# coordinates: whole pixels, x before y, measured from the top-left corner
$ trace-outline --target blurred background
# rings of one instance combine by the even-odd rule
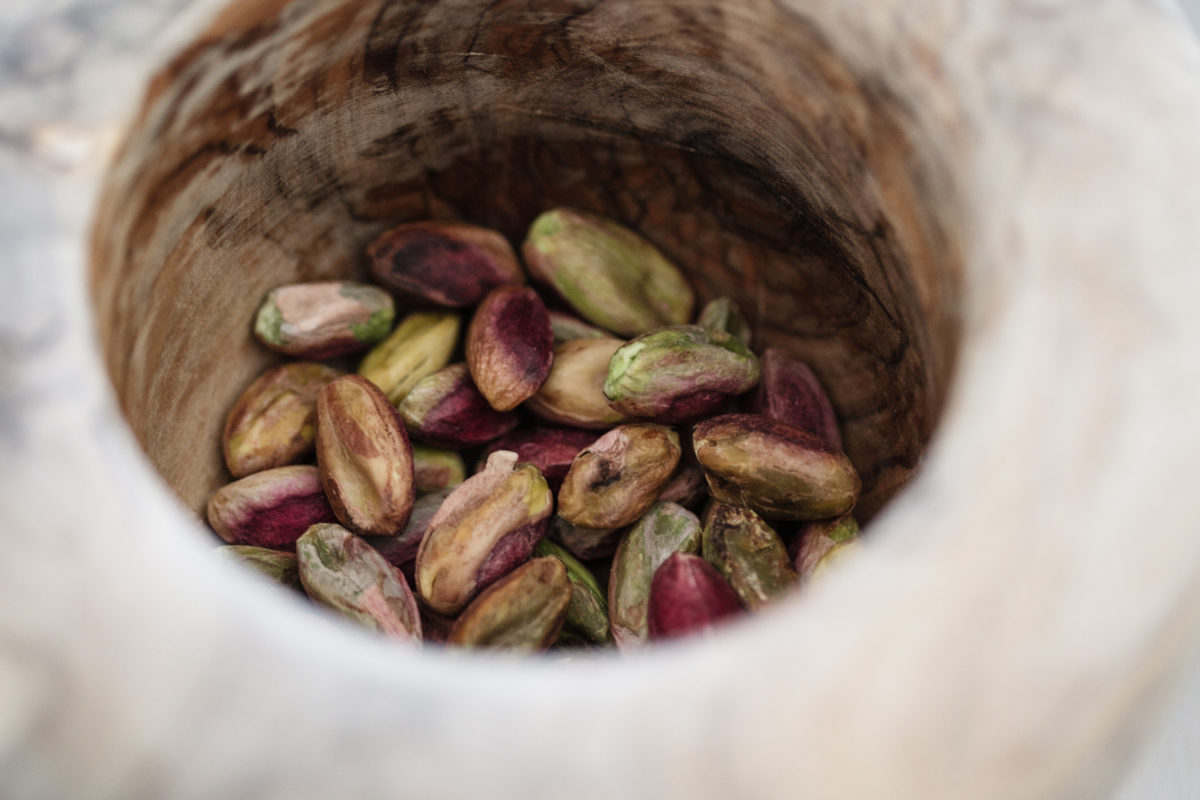
[[[1188,15],[1195,29],[1200,30],[1200,0],[1182,0],[1182,5],[1186,14]]]

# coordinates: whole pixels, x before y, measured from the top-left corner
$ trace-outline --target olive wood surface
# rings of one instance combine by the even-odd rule
[[[9,290],[0,294],[0,489],[0,771],[6,796],[26,798],[363,797],[585,797],[1091,798],[1114,786],[1200,639],[1200,539],[1191,533],[1200,505],[1188,482],[1200,451],[1197,283],[1200,164],[1200,52],[1166,3],[966,0],[539,3],[153,0],[18,2],[1,9],[0,240]],[[840,576],[719,635],[621,659],[515,660],[412,651],[364,636],[209,557],[211,540],[192,514],[222,480],[215,435],[234,396],[271,358],[249,340],[249,315],[267,288],[283,280],[362,274],[361,245],[390,222],[432,216],[494,224],[515,240],[538,209],[564,202],[611,214],[640,228],[689,269],[703,298],[730,291],[745,303],[760,338],[806,356],[829,386],[864,486],[871,547]]]

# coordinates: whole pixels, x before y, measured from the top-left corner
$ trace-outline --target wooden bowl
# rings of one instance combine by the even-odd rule
[[[507,3],[358,0],[186,0],[175,5],[129,0],[117,21],[79,2],[60,12],[20,2],[30,25],[13,66],[16,127],[0,167],[12,195],[0,247],[16,267],[15,289],[0,297],[4,463],[0,523],[11,546],[0,569],[0,685],[17,698],[0,738],[19,795],[89,797],[737,797],[988,798],[1093,796],[1115,780],[1200,634],[1200,539],[1189,530],[1200,506],[1186,479],[1200,452],[1196,236],[1200,207],[1200,59],[1185,30],[1132,0],[1089,9],[1067,3],[697,0]],[[217,447],[225,413],[243,387],[275,358],[253,343],[249,322],[266,289],[286,281],[365,276],[364,245],[396,221],[455,217],[497,227],[517,242],[537,212],[562,203],[610,215],[642,231],[685,267],[703,299],[729,293],[752,314],[757,339],[806,357],[829,387],[865,491],[859,512],[872,523],[868,553],[835,578],[721,634],[621,659],[513,660],[401,649],[338,624],[215,560],[197,513],[225,476]]]

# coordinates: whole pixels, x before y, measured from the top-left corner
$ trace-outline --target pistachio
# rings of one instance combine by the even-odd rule
[[[535,277],[553,287],[586,320],[623,336],[632,336],[666,325],[686,323],[691,317],[694,300],[692,291],[681,271],[650,243],[637,234],[615,222],[590,214],[561,208],[543,213],[531,224],[523,249],[526,262]]]
[[[815,435],[774,419],[754,414],[730,414],[712,418],[696,425],[692,434],[696,457],[704,469],[713,496],[722,502],[749,507],[768,519],[806,520],[832,517],[847,513],[853,508],[861,487],[860,478],[847,457],[831,448]]]
[[[556,345],[576,339],[593,338],[610,338],[610,334],[605,331],[590,325],[570,314],[564,312],[552,310],[548,312],[554,343]]]
[[[327,359],[361,350],[385,337],[391,328],[394,316],[394,304],[390,295],[378,287],[345,281],[330,281],[286,285],[272,290],[258,311],[254,331],[259,340],[270,349],[290,356],[318,360]]]
[[[220,557],[241,563],[273,581],[293,589],[301,589],[296,554],[288,552],[249,545],[228,545],[217,548],[217,553]]]
[[[373,276],[384,286],[410,302],[455,308],[475,305],[490,291],[498,286],[524,283],[524,276],[511,245],[499,232],[466,223],[428,221],[403,224],[385,232],[369,245],[367,252]]]
[[[464,480],[466,467],[461,454],[455,451],[431,447],[414,442],[412,449],[414,468],[414,484],[417,494],[427,494],[437,492],[456,486]]]
[[[710,507],[705,516],[702,538],[702,556],[726,578],[745,607],[753,611],[794,588],[797,576],[783,542],[775,531],[750,509],[717,502]]]
[[[740,341],[724,331],[704,329],[698,326],[683,325],[660,329],[634,339],[621,347],[612,356],[603,389],[604,395],[615,409],[629,416],[649,419],[667,424],[694,419],[718,410],[735,397],[753,388],[759,377],[758,359]]]
[[[711,330],[718,330],[726,332],[748,347],[751,346],[752,330],[748,320],[742,312],[740,308],[733,299],[722,295],[706,304],[698,316],[696,324],[701,327]]]
[[[580,559],[596,559],[610,556],[615,552],[625,530],[623,527],[596,529],[575,525],[567,521],[560,516],[555,516],[550,528],[549,536]]]
[[[358,375],[346,375],[333,380],[318,395],[317,455],[322,483],[339,521],[353,532],[367,535],[390,536],[398,534],[408,521],[414,501],[413,458],[407,435],[395,409],[373,383]]]
[[[309,465],[295,465],[275,468],[255,473],[226,485],[215,492],[207,506],[207,519],[212,528],[222,539],[231,544],[243,544],[276,549],[289,549],[311,524],[335,521],[335,515],[326,497],[317,468]]]
[[[399,640],[418,642],[423,638],[416,601],[403,575],[363,540],[337,524],[313,525],[296,543],[300,578],[306,592],[312,599],[367,627]]]
[[[538,467],[553,492],[557,492],[576,455],[583,449],[595,441],[597,435],[591,431],[570,428],[550,427],[534,427],[515,430],[490,444],[484,451],[483,460],[497,450],[508,450],[516,453],[519,461],[531,463]]]
[[[445,312],[419,312],[408,315],[396,328],[388,338],[370,351],[360,364],[358,372],[384,391],[390,402],[398,405],[415,385],[447,364],[457,344],[461,322],[459,314]]]
[[[857,537],[837,542],[818,560],[808,578],[809,583],[824,580],[830,575],[842,569],[847,562],[856,558],[862,546],[861,542]]]
[[[411,566],[415,559],[421,542],[432,519],[451,490],[448,489],[416,498],[409,521],[399,535],[382,537],[376,536],[362,537],[391,564],[403,570]]]
[[[606,429],[625,420],[625,415],[611,407],[603,392],[611,357],[624,344],[621,340],[609,338],[592,338],[569,341],[554,348],[552,365],[549,375],[537,393],[527,401],[526,407],[539,417],[550,422],[581,428]]]
[[[701,528],[698,518],[691,512],[674,503],[656,503],[628,532],[622,540],[614,557],[609,583],[609,609],[611,632],[618,647],[625,649],[645,642],[648,634],[647,610],[652,578],[658,569],[673,552],[695,553],[700,546]]]
[[[571,587],[571,597],[566,616],[565,628],[581,635],[592,643],[606,644],[610,639],[607,604],[604,592],[594,576],[581,562],[559,545],[544,539],[534,549],[534,556],[548,556],[556,558],[564,564]]]
[[[647,607],[648,637],[652,640],[674,638],[706,630],[741,611],[738,596],[718,571],[703,559],[691,554],[677,552],[670,555],[655,573],[651,583]]]
[[[533,289],[525,286],[502,286],[493,290],[478,307],[469,327],[466,339],[466,356],[472,377],[478,389],[497,411],[509,411],[536,393],[545,381],[551,370],[553,339],[548,313],[541,299]]]
[[[544,532],[553,506],[553,498],[543,477],[532,464],[518,464],[514,452],[499,451],[492,454],[484,470],[461,483],[443,503],[431,522],[417,554],[416,578],[417,590],[424,602],[440,614],[455,614],[466,605],[477,592],[527,559]]]
[[[558,496],[560,516],[570,523],[589,528],[618,528],[633,523],[649,508],[673,473],[680,459],[681,449],[678,434],[664,426],[642,423],[632,423],[613,428],[576,456],[564,480]]]
[[[684,456],[680,462],[675,472],[659,493],[658,501],[674,502],[686,507],[692,508],[700,504],[708,495],[708,491],[704,473],[699,464],[690,458]]]
[[[859,535],[859,526],[851,515],[836,518],[810,521],[803,524],[797,533],[793,543],[794,549],[793,559],[794,567],[801,581],[807,580],[815,569],[817,564],[837,543],[853,539]]]
[[[563,563],[558,558],[534,558],[490,586],[463,611],[447,638],[447,644],[471,647],[484,647],[520,650],[542,650],[553,643],[564,623],[572,597],[572,586]]]
[[[425,378],[414,387],[399,405],[399,411],[405,425],[414,438],[429,445],[446,448],[459,449],[482,445],[513,430],[520,420],[516,411],[504,412],[496,411],[477,389],[470,377],[468,364],[460,362],[446,367]]]
[[[230,472],[236,479],[266,469],[292,464],[302,460],[312,451],[315,441],[317,393],[341,372],[315,362],[293,362],[268,370],[249,385],[239,398],[227,417],[222,440],[223,456]]]
[[[801,360],[782,350],[775,348],[766,348],[761,357],[761,380],[747,407],[748,411],[762,414],[810,432],[821,438],[833,449],[841,450],[843,445],[835,414],[829,397],[811,368]]]

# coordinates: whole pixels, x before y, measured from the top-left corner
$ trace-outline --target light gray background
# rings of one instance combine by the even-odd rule
[[[1175,701],[1157,737],[1133,768],[1124,786],[1113,800],[1189,800],[1200,797],[1200,654],[1198,654],[1185,687]],[[1200,31],[1200,0],[1179,0],[1194,29]]]

